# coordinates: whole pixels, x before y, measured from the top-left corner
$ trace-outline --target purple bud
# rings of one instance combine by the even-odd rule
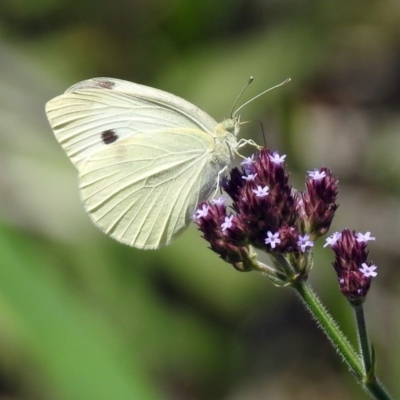
[[[322,168],[319,170],[311,171],[306,181],[306,191],[297,198],[297,207],[301,215],[302,230],[311,234],[315,237],[323,236],[328,231],[335,213],[338,207],[336,203],[336,199],[338,192],[338,181],[332,175],[331,171],[327,168]]]
[[[333,265],[337,275],[341,292],[345,295],[350,302],[354,304],[358,304],[362,303],[370,287],[372,277],[376,276],[375,267],[371,262],[367,260],[368,256],[368,251],[366,250],[367,242],[357,240],[358,234],[354,231],[346,229],[339,234],[337,232],[331,240],[331,247],[335,254],[335,260]]]

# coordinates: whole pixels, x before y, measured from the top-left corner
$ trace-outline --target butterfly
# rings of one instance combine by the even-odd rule
[[[80,195],[84,206],[92,221],[104,232],[120,242],[141,249],[156,249],[169,244],[187,228],[192,219],[196,207],[201,201],[208,200],[215,191],[221,174],[232,162],[240,146],[251,141],[237,141],[241,119],[231,112],[231,117],[219,123],[197,107],[184,99],[158,89],[114,78],[94,78],[74,84],[63,94],[49,101],[46,105],[47,116],[56,138],[78,171]]]

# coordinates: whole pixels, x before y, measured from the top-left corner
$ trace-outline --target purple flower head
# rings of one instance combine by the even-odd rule
[[[235,224],[235,216],[226,216],[226,206],[220,201],[212,201],[210,202],[204,202],[200,204],[195,212],[195,222],[202,233],[204,238],[210,243],[210,248],[220,256],[225,261],[232,264],[235,268],[241,271],[246,271],[251,270],[245,262],[249,259],[248,251],[245,247],[236,245],[229,237],[229,234],[239,236],[243,234]]]
[[[222,188],[229,194],[233,201],[232,207],[237,216],[237,223],[247,234],[247,242],[258,248],[265,249],[265,236],[267,231],[276,232],[284,225],[294,226],[297,216],[291,187],[288,183],[288,176],[279,155],[263,148],[258,156],[254,157],[250,160],[246,159],[246,165],[251,165],[252,171],[250,175],[245,169],[234,168],[230,173],[230,178],[223,179],[221,183]]]
[[[306,183],[306,191],[300,194],[298,198],[298,206],[301,217],[302,230],[311,234],[317,237],[324,235],[328,231],[337,208],[336,199],[338,192],[338,181],[332,175],[331,171],[325,167],[319,170],[309,171]]]
[[[363,240],[359,240],[360,234],[345,228],[340,234],[335,235],[336,240],[330,245],[335,254],[335,260],[333,265],[337,275],[340,289],[350,302],[354,304],[359,304],[363,302],[367,294],[370,287],[372,277],[377,276],[376,267],[368,259],[368,251],[366,250],[367,242]]]

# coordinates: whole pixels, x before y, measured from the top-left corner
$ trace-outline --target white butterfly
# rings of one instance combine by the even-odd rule
[[[235,154],[243,142],[235,140],[239,130],[239,118],[233,116],[219,124],[207,114],[183,99],[161,90],[121,80],[109,78],[94,78],[75,84],[63,94],[46,103],[47,116],[57,139],[78,170],[80,192],[83,203],[92,220],[100,229],[120,242],[142,249],[156,249],[169,244],[188,227],[198,202],[209,199],[215,190],[221,171],[230,165]]]

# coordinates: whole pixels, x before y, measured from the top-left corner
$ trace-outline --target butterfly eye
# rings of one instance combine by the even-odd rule
[[[117,141],[118,137],[118,136],[114,130],[107,130],[101,133],[101,138],[104,144],[108,145]]]
[[[236,123],[234,119],[228,119],[224,121],[223,120],[224,128],[229,132],[234,132]]]

